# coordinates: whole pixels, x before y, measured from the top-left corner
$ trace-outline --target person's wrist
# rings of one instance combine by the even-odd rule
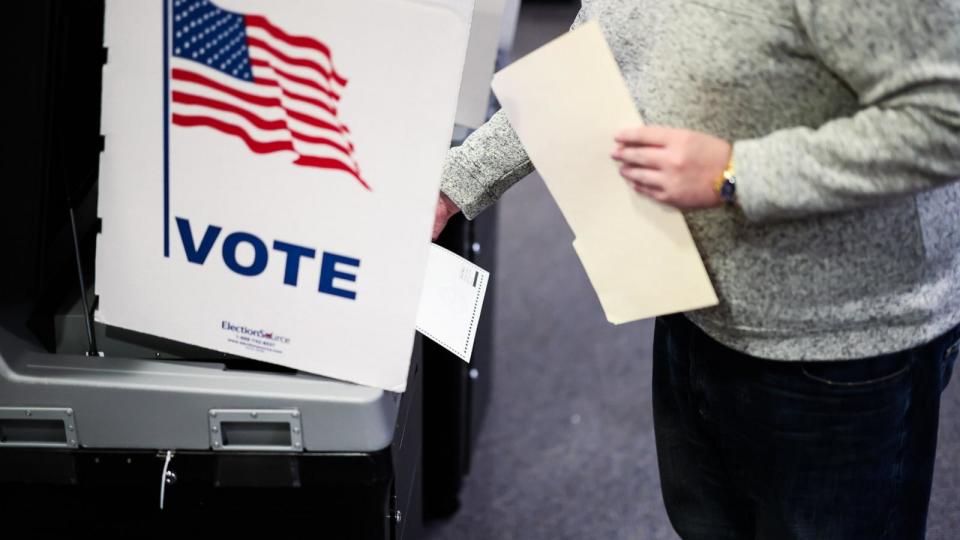
[[[714,181],[713,186],[715,192],[724,203],[731,204],[736,203],[736,180],[734,159],[732,146],[731,144],[728,160],[726,166],[717,176]]]
[[[448,218],[460,212],[460,209],[446,194],[441,191],[440,194],[440,201],[446,211]]]

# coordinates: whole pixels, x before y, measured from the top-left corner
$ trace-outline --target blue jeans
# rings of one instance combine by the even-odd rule
[[[657,318],[654,343],[653,404],[657,451],[664,502],[673,527],[684,540],[751,539],[903,540],[924,538],[937,438],[940,394],[946,386],[959,351],[960,326],[925,345],[907,351],[865,359],[836,362],[778,362],[751,357],[717,343],[681,315]]]

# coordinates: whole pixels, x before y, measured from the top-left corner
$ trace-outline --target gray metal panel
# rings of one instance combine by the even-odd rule
[[[202,358],[207,359],[236,358],[236,356],[157,337],[105,325],[94,321],[93,326],[99,351],[107,356],[146,359],[179,359]],[[56,352],[62,354],[85,354],[88,349],[86,326],[87,322],[79,295],[75,295],[62,305],[54,317]],[[95,299],[94,288],[87,290],[87,298]]]
[[[295,409],[301,410],[304,448],[308,451],[354,452],[379,450],[389,446],[396,426],[400,394],[300,373],[295,374],[225,371],[222,364],[109,357],[96,358],[79,355],[50,354],[40,347],[19,322],[23,317],[0,313],[0,407],[69,407],[74,409],[82,448],[160,449],[210,449],[208,414],[211,409]]]

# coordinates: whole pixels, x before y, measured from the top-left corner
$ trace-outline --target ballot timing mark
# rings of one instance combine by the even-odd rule
[[[271,254],[285,257],[283,285],[298,287],[301,261],[317,259],[317,249],[276,239],[269,250],[266,242],[252,233],[239,231],[229,233],[220,240],[224,230],[219,226],[208,224],[197,244],[193,228],[188,218],[175,217],[187,262],[203,266],[207,262],[216,245],[220,242],[220,252],[224,265],[233,273],[248,277],[259,276],[266,270]],[[352,300],[356,300],[356,291],[344,288],[345,284],[338,284],[337,280],[356,283],[357,275],[352,269],[360,268],[361,261],[355,258],[324,251],[319,256],[319,277],[318,292]],[[252,252],[252,258],[238,256],[241,251]]]

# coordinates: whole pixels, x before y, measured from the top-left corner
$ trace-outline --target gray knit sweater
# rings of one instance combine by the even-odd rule
[[[960,322],[960,48],[960,0],[586,0],[575,24],[591,18],[599,21],[645,122],[703,131],[733,141],[740,207],[688,212],[686,218],[721,301],[718,307],[687,313],[688,317],[711,336],[734,349],[769,359],[849,359],[902,350],[930,340]],[[505,116],[500,112],[448,155],[441,189],[472,219],[533,168]]]

